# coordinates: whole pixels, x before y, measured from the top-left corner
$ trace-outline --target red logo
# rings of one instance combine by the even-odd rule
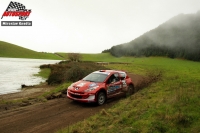
[[[30,9],[26,9],[26,7],[22,4],[17,2],[13,2],[11,1],[6,10],[3,14],[1,18],[2,19],[4,17],[19,17],[20,20],[26,20],[29,16],[31,12],[31,11]]]

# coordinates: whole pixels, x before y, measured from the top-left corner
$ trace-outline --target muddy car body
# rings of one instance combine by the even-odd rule
[[[110,98],[123,94],[129,95],[133,93],[134,89],[134,85],[131,79],[127,74],[127,73],[123,71],[111,70],[98,70],[100,71],[96,71],[88,75],[84,78],[70,85],[67,90],[67,97],[70,99],[77,101],[90,103],[91,102],[95,102],[99,105],[100,105],[104,104],[107,99]]]

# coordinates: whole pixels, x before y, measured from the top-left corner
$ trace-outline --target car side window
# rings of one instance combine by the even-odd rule
[[[126,73],[120,73],[121,80],[124,80],[126,77]]]
[[[112,74],[109,78],[107,82],[108,84],[113,83],[120,81],[120,79],[118,73],[114,73],[116,74]]]

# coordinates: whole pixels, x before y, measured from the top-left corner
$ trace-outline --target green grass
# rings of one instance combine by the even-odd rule
[[[184,60],[172,59],[160,57],[151,57],[149,58],[133,58],[129,59],[129,61],[133,60],[132,64],[126,65],[114,64],[110,64],[109,67],[113,69],[121,69],[126,70],[133,73],[145,75],[149,71],[157,72],[158,71],[162,71],[162,79],[141,90],[130,97],[125,99],[121,100],[109,109],[103,110],[95,115],[88,118],[82,121],[58,131],[59,133],[76,132],[86,132],[90,133],[97,132],[105,133],[109,132],[114,133],[116,132],[121,133],[127,133],[131,132],[135,133],[140,132],[169,132],[173,133],[180,132],[193,132],[197,133],[200,132],[200,112],[199,114],[200,106],[200,63]]]
[[[117,58],[113,56],[109,53],[100,53],[96,54],[81,54],[82,58],[82,61],[90,61],[99,62],[97,61],[102,62],[132,62],[134,61],[133,58],[127,57],[121,57]],[[67,53],[56,53],[62,56],[66,59],[68,58]]]
[[[39,76],[46,79],[49,77],[51,71],[50,68],[42,68],[44,69],[39,69],[41,70],[37,73],[39,74],[34,74],[34,76]]]
[[[9,43],[1,41],[0,42],[0,57],[4,57],[17,58],[24,58],[41,59],[50,59],[57,60],[61,60],[64,59],[52,53],[44,53],[38,52],[28,49],[22,47]]]

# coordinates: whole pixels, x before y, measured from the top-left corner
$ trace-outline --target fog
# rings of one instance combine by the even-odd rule
[[[137,56],[146,56],[157,55],[166,56],[170,54],[174,57],[179,57],[190,58],[196,55],[199,56],[200,48],[200,11],[196,12],[198,13],[192,14],[180,14],[172,18],[164,23],[160,25],[156,28],[149,31],[145,33],[139,37],[127,43],[115,46],[111,48],[111,53],[116,56],[130,55]]]

